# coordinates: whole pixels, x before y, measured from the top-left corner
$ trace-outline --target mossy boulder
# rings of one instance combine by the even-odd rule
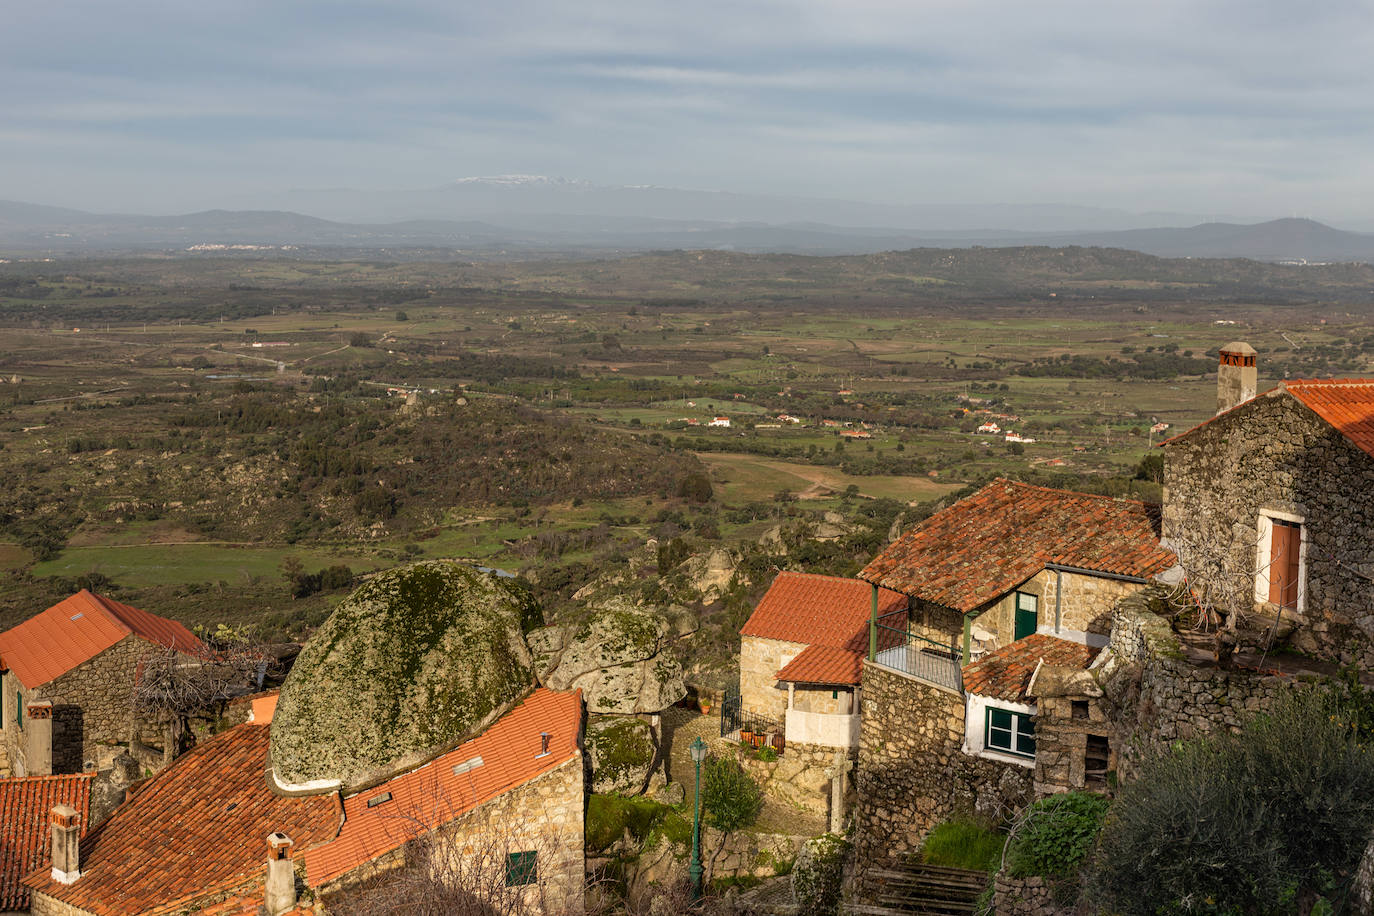
[[[639,718],[622,716],[592,716],[588,722],[585,735],[585,743],[591,762],[592,791],[599,794],[620,793],[637,793],[645,786],[657,756],[657,748],[650,725]]]
[[[529,634],[537,669],[544,684],[556,690],[581,688],[589,713],[618,714],[655,713],[673,704],[686,695],[680,663],[669,647],[675,635],[675,626],[664,617],[625,598],[614,597],[593,608],[581,624],[543,628]]]
[[[370,579],[343,601],[304,648],[283,686],[271,728],[271,759],[278,787],[293,792],[359,786],[419,762],[483,730],[527,695],[534,684],[533,663],[522,634],[532,617],[527,595],[512,582],[458,563],[430,561],[387,571]]]

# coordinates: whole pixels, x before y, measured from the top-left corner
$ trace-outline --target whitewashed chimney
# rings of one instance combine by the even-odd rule
[[[69,885],[75,882],[81,877],[79,844],[80,826],[80,816],[74,808],[65,804],[58,804],[51,809],[51,854],[52,866],[51,875],[53,880],[64,885]]]
[[[296,906],[296,891],[294,866],[291,854],[292,840],[283,833],[275,832],[267,837],[268,854],[265,891],[265,906],[268,916],[278,916]]]
[[[1247,343],[1236,341],[1221,348],[1219,357],[1218,378],[1218,402],[1217,413],[1219,414],[1255,397],[1257,393],[1257,374],[1256,361],[1257,351]]]

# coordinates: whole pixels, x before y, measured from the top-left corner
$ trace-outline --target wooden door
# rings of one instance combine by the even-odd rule
[[[1301,524],[1276,519],[1271,521],[1271,548],[1268,575],[1270,583],[1269,600],[1282,607],[1297,610],[1300,564]]]

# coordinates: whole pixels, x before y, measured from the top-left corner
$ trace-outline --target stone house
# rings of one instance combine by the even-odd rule
[[[1241,342],[1221,348],[1216,416],[1164,442],[1163,539],[1178,552],[1189,586],[1221,613],[1270,623],[1301,652],[1347,663],[1374,664],[1374,566],[1367,546],[1374,534],[1374,379],[1284,381],[1257,396],[1256,351]]]
[[[860,580],[784,571],[777,576],[741,630],[740,663],[740,702],[742,710],[783,725],[786,742],[844,748],[857,747],[860,677],[863,659],[868,650],[869,624],[875,599],[879,614],[889,620],[905,611],[906,597],[888,589],[875,590]]]
[[[581,899],[584,874],[583,704],[579,691],[560,692],[539,688],[475,737],[405,772],[346,794],[337,789],[320,794],[288,795],[271,790],[263,774],[270,771],[270,728],[277,696],[254,698],[249,720],[201,743],[148,781],[96,831],[84,839],[63,869],[38,869],[26,877],[34,914],[60,916],[116,912],[128,914],[196,913],[233,916],[329,913],[330,903],[360,893],[395,894],[398,880],[439,862],[438,875],[493,883],[504,894],[521,894],[534,911],[570,912]]]
[[[1101,648],[1109,640],[1111,608],[1120,598],[1145,586],[1152,577],[1175,564],[1174,554],[1160,546],[1159,507],[1143,502],[1041,487],[1000,478],[921,523],[888,546],[858,574],[863,581],[910,597],[909,623],[879,615],[874,625],[880,635],[889,630],[903,631],[902,645],[886,651],[882,663],[910,673],[929,656],[954,658],[963,666],[998,648],[1036,632]]]
[[[122,744],[138,741],[162,744],[162,732],[155,723],[136,719],[129,698],[140,664],[151,651],[170,650],[192,653],[204,651],[204,644],[182,624],[83,590],[0,635],[0,735],[4,749],[0,765],[17,776],[71,773],[104,767]]]
[[[886,588],[909,597],[911,609],[903,614],[872,613],[869,654],[863,664],[863,695],[858,767],[857,842],[862,863],[894,862],[917,848],[926,831],[942,820],[976,811],[996,817],[1031,801],[1044,782],[1036,777],[1047,766],[1058,779],[1066,756],[1078,755],[1075,773],[1098,775],[1102,746],[1087,728],[1044,734],[1036,682],[1039,671],[1082,671],[1111,639],[1113,607],[1124,597],[1139,592],[1177,560],[1159,541],[1159,508],[1140,502],[997,480],[920,524],[887,547],[858,575],[874,590]],[[1070,720],[1083,709],[1070,701]],[[1058,710],[1059,695],[1044,708]]]

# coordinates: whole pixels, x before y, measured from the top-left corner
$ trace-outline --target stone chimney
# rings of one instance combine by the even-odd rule
[[[64,885],[69,885],[75,882],[81,877],[79,844],[80,824],[80,816],[74,808],[65,804],[58,804],[51,809],[51,853],[52,865],[51,876],[53,880]]]
[[[1257,393],[1256,350],[1246,343],[1237,341],[1221,347],[1218,372],[1218,414],[1228,410],[1254,397]]]
[[[44,776],[52,774],[53,766],[52,752],[53,736],[53,704],[49,701],[37,701],[28,704],[25,713],[24,731],[26,744],[25,753],[25,776]]]
[[[268,916],[278,916],[296,906],[296,894],[294,864],[291,855],[292,839],[280,832],[274,832],[267,837],[268,854],[265,889],[265,908]]]

